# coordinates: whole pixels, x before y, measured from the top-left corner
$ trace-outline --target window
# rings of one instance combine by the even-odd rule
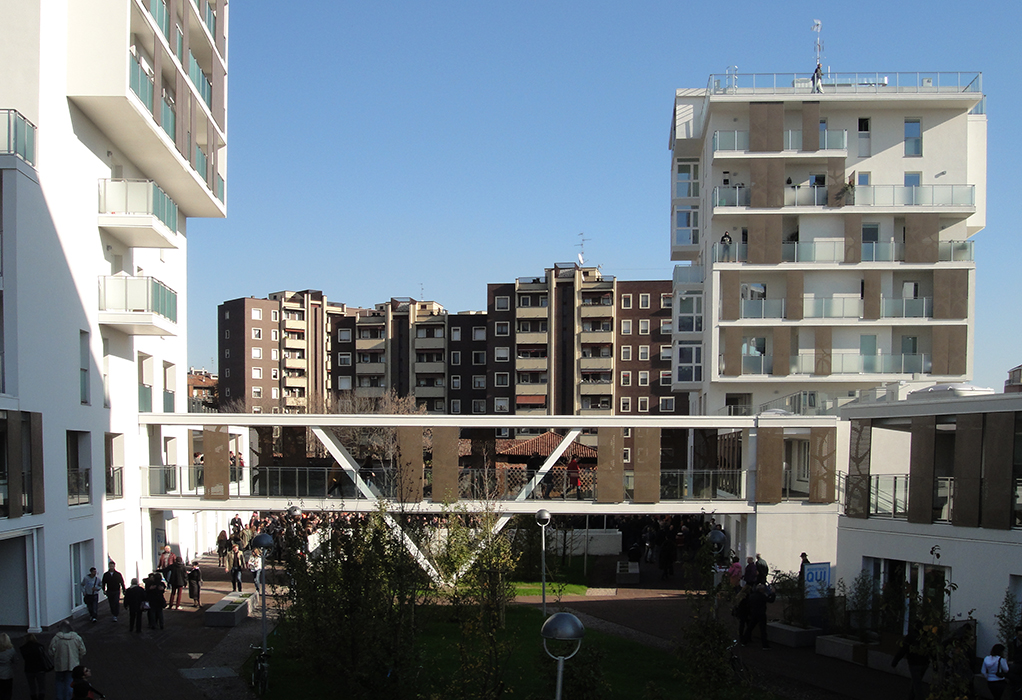
[[[673,304],[673,298],[672,294],[668,293],[663,293],[660,297],[660,309],[668,309],[672,308]]]
[[[907,157],[918,157],[922,156],[922,139],[921,120],[918,118],[906,118],[904,121],[904,155]]]
[[[262,309],[258,308],[252,308],[251,312],[251,316],[252,320],[262,320]]]
[[[262,348],[257,347],[253,347],[251,350],[252,359],[262,359]]]
[[[275,342],[279,341],[279,331],[276,329],[272,329],[271,332],[271,341]]]
[[[639,322],[639,331],[638,331],[640,335],[649,335],[650,331],[650,323],[649,319],[640,319]]]
[[[494,306],[495,310],[502,311],[509,310],[509,296],[496,296],[494,300]]]
[[[650,309],[650,293],[643,293],[639,295],[639,309]]]
[[[637,408],[638,412],[649,412],[649,397],[643,396],[638,397],[637,404]]]
[[[350,366],[352,363],[352,352],[338,352],[337,358],[338,366]]]
[[[486,407],[486,403],[485,399],[472,399],[472,412],[475,414],[481,414],[485,413]]]
[[[472,361],[473,365],[486,365],[486,355],[485,351],[473,351],[472,356]]]
[[[450,329],[450,339],[453,341],[461,341],[462,337],[462,331],[461,327],[455,326]]]
[[[509,413],[509,398],[505,397],[498,397],[494,399],[494,413]]]
[[[675,245],[699,245],[699,228],[698,205],[679,205],[675,207],[675,223]]]
[[[520,294],[518,297],[518,307],[532,307],[532,299],[530,295]]]
[[[252,386],[252,398],[262,398],[262,387],[258,386]]]
[[[699,197],[699,168],[698,163],[678,160],[676,164],[675,187],[674,197]]]
[[[649,371],[644,370],[638,372],[638,386],[649,386]]]
[[[230,349],[228,348],[227,347],[224,351],[224,355],[225,359],[231,358],[230,357]]]
[[[632,346],[628,345],[623,345],[620,349],[620,357],[621,361],[631,361],[632,357]]]
[[[451,351],[450,356],[450,360],[452,365],[461,365],[461,351]]]
[[[230,318],[230,314],[229,310],[225,310],[224,313],[224,318],[225,320],[229,320]]]
[[[494,331],[496,336],[508,336],[510,332],[510,326],[509,322],[505,321],[495,322],[495,329]]]
[[[631,371],[621,371],[620,374],[620,386],[631,386]]]
[[[499,387],[505,387],[509,386],[509,373],[505,372],[497,372],[494,376],[494,386]]]
[[[343,328],[338,330],[338,342],[351,342],[352,337],[351,330],[347,328]]]
[[[626,413],[631,411],[631,397],[625,396],[620,397],[620,412]]]
[[[252,328],[252,340],[262,340],[262,328]]]
[[[450,406],[450,410],[452,414],[461,414],[461,399],[451,399]]]
[[[225,390],[225,396],[229,397],[231,396],[231,392],[230,387],[226,387]]]
[[[632,294],[621,294],[621,309],[632,309]]]
[[[665,397],[667,396],[659,398],[660,404],[659,409],[661,413],[673,413],[675,410],[675,397]]]
[[[472,380],[472,389],[486,389],[486,379],[485,375],[473,375]]]
[[[271,371],[271,379],[274,380],[279,380],[279,369],[277,368],[272,368]]]
[[[279,351],[277,348],[273,348],[272,350],[271,348],[271,360],[275,361],[279,361]]]
[[[686,295],[684,294],[679,297],[679,303],[677,311],[678,327],[678,332],[702,332],[703,328],[702,324],[703,316],[703,299],[702,295]]]
[[[622,459],[624,463],[631,463],[631,448],[627,448],[623,448]]]
[[[673,328],[672,321],[669,319],[660,319],[660,333],[663,335],[671,335]]]
[[[279,399],[279,388],[277,387],[272,387],[271,390],[271,399],[275,400]],[[349,380],[350,382],[350,377]]]
[[[279,322],[279,311],[277,310],[271,310],[271,321],[274,322]]]
[[[869,118],[858,118],[858,157],[869,157],[871,154],[871,126]]]
[[[263,379],[263,369],[260,367],[252,367],[252,379]]]
[[[621,322],[621,331],[622,335],[630,335],[632,332],[632,321],[629,319],[623,319]]]
[[[671,379],[671,374],[670,370],[661,370],[660,373],[660,386],[670,386],[672,382]]]
[[[228,379],[231,375],[231,369],[232,368],[228,367],[224,369],[225,378],[226,377],[228,377]]]
[[[671,357],[671,349],[672,349],[670,345],[661,345],[660,348],[660,354],[659,359],[663,361],[670,361]]]
[[[919,187],[921,184],[921,179],[922,175],[921,172],[904,172],[904,187]],[[911,204],[915,202],[910,199],[907,203]]]
[[[225,330],[224,333],[224,338],[225,340],[230,339],[230,330]]]
[[[461,380],[460,375],[452,375],[450,381],[450,385],[452,390],[456,389],[459,390],[461,389]]]
[[[638,353],[638,361],[649,361],[649,345],[640,345]]]
[[[508,362],[510,356],[509,347],[498,347],[494,349],[494,358],[496,362]]]
[[[548,305],[548,296],[546,295],[540,295],[538,298],[539,306],[542,307],[547,307]]]
[[[89,405],[91,400],[90,381],[90,367],[91,363],[90,344],[90,332],[81,330],[79,335],[80,347],[80,403],[84,405]]]
[[[416,338],[427,338],[427,328],[421,326],[416,329]]]
[[[485,327],[473,327],[472,332],[472,340],[477,341],[484,341],[486,338],[486,331]]]
[[[700,341],[679,341],[678,348],[677,382],[702,382],[702,345]]]
[[[66,431],[68,503],[69,506],[85,505],[91,503],[91,486],[90,482],[91,462],[91,433],[82,431]]]
[[[435,399],[433,409],[436,412],[444,412],[444,399]]]

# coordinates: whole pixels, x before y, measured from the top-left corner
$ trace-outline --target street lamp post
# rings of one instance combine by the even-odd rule
[[[546,616],[546,601],[545,588],[546,572],[545,557],[546,545],[545,530],[551,520],[551,515],[547,509],[540,509],[536,514],[536,522],[541,526],[541,579],[542,601],[542,611],[545,618]]]
[[[264,532],[261,532],[252,539],[252,546],[258,548],[260,552],[260,570],[259,575],[261,578],[260,585],[262,596],[262,653],[265,655],[267,651],[267,633],[266,610],[266,585],[265,566],[267,553],[273,548],[274,544],[273,537]]]
[[[579,651],[585,630],[583,625],[579,619],[571,613],[559,612],[547,618],[542,627],[540,633],[543,638],[544,649],[549,656],[557,660],[557,668],[555,700],[561,700],[564,661],[573,657]],[[550,652],[546,642],[551,639],[563,642],[575,642],[575,648],[569,655],[556,655]]]

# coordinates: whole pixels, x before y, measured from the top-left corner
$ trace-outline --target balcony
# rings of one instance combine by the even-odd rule
[[[358,337],[355,344],[356,350],[363,351],[384,350],[386,346],[386,338],[382,337],[378,338],[364,338]]]
[[[959,208],[971,211],[975,211],[975,185],[926,185],[916,186],[894,185],[859,185],[854,190],[854,195],[845,203],[857,206],[882,207],[924,207]]]
[[[897,519],[907,519],[909,508],[909,475],[870,475],[869,484],[868,513],[869,517],[883,517]],[[933,484],[932,523],[949,523],[953,522],[954,498],[954,477],[936,477]]]
[[[386,368],[387,366],[385,362],[358,362],[355,367],[355,373],[358,375],[381,375],[386,373]]]
[[[416,337],[413,344],[415,349],[420,350],[436,350],[445,348],[445,337]]]
[[[520,371],[525,370],[547,370],[548,366],[548,358],[517,357],[515,363],[516,369]]]
[[[933,318],[933,297],[913,298],[881,297],[881,318]]]
[[[414,389],[414,394],[416,398],[445,398],[445,387],[441,386],[416,386]]]
[[[861,246],[861,262],[899,262],[904,261],[904,244],[891,241],[883,242],[864,242]]]
[[[100,276],[99,281],[99,323],[119,330],[130,335],[173,336],[177,334],[177,293],[155,278],[147,277],[118,276]]]
[[[18,112],[11,109],[0,109],[0,155],[16,155],[30,165],[35,165],[35,154],[36,127]]]
[[[828,188],[825,186],[811,185],[794,185],[784,187],[783,200],[784,206],[826,206],[828,202]]]
[[[660,500],[741,500],[746,490],[747,471],[743,470],[662,470],[660,474]]]
[[[582,357],[579,361],[579,369],[583,371],[590,370],[603,370],[610,371],[613,367],[613,357],[608,356],[606,357]]]
[[[100,179],[99,184],[99,227],[129,247],[150,248],[177,248],[179,239],[178,228],[178,207],[170,197],[152,180]]]
[[[304,358],[292,358],[284,358],[284,367],[287,369],[307,369],[307,360]]]
[[[749,131],[715,131],[713,138],[713,152],[736,152],[743,153],[749,151]],[[820,141],[819,150],[847,150],[847,130],[826,130],[820,132]],[[803,141],[801,130],[785,130],[783,136],[783,150],[801,152]]]
[[[607,317],[609,313],[613,313],[611,305],[601,304],[595,304],[589,305],[583,304],[580,308],[580,315],[584,318],[600,318]]]
[[[107,499],[117,499],[123,497],[123,467],[112,467],[107,469],[106,476],[106,487],[105,491]]]
[[[285,349],[304,349],[306,346],[306,339],[303,333],[302,335],[298,336],[285,335],[283,339]]]
[[[726,207],[749,206],[750,200],[750,191],[749,187],[733,186],[726,187],[715,187],[713,191],[713,207]]]
[[[938,244],[938,260],[942,262],[974,262],[974,243],[970,240],[962,241],[940,241]]]
[[[526,307],[517,307],[515,311],[516,318],[527,319],[532,319],[536,318],[545,319],[549,316],[549,308],[544,306],[528,306]]]
[[[138,409],[140,413],[152,413],[152,386],[144,384],[139,384],[139,390],[138,401],[139,407]]]
[[[702,265],[675,265],[673,275],[673,284],[675,287],[682,286],[701,286],[704,280],[704,271]]]
[[[863,300],[856,296],[854,297],[824,297],[816,298],[806,297],[803,301],[803,318],[807,319],[814,318],[843,318],[858,319],[862,317],[863,311]]]
[[[304,332],[307,327],[306,321],[303,319],[290,318],[285,312],[284,321],[284,330],[296,330]]]
[[[930,374],[932,370],[931,356],[927,354],[885,354],[865,355],[855,352],[836,351],[831,354],[831,375],[890,374]],[[816,359],[814,354],[807,353],[794,357],[793,372],[800,374],[816,374]]]
[[[605,381],[582,381],[579,385],[580,394],[588,396],[599,395],[605,395],[611,387],[610,379]]]
[[[516,342],[520,344],[545,345],[549,342],[549,337],[547,332],[517,332],[515,338]]]
[[[740,319],[783,319],[785,316],[785,299],[742,299],[740,307]]]
[[[446,370],[446,364],[443,362],[415,362],[413,366],[413,372],[416,374],[444,374]]]
[[[165,390],[163,393],[163,411],[166,413],[175,413],[175,392]]]

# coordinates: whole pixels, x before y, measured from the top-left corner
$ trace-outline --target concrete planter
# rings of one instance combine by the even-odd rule
[[[204,612],[204,625],[214,627],[234,627],[249,616],[252,604],[255,599],[255,593],[243,593],[233,592],[226,595],[219,601]]]
[[[858,640],[836,635],[820,635],[815,638],[815,650],[817,654],[824,655],[865,666],[868,660],[868,645]]]
[[[768,626],[768,637],[771,643],[775,643],[784,646],[797,648],[814,646],[816,638],[822,634],[822,629],[814,627],[805,628],[780,622],[770,622]]]

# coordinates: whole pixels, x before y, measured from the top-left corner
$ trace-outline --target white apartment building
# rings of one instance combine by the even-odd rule
[[[0,229],[2,233],[2,448],[0,455],[0,617],[4,624],[39,629],[66,617],[82,605],[78,583],[92,565],[103,571],[111,558],[127,579],[151,571],[157,547],[167,541],[186,557],[211,546],[225,516],[189,511],[140,510],[141,466],[191,463],[190,430],[139,426],[140,412],[186,412],[187,220],[191,217],[225,217],[227,0],[94,0],[68,3],[51,0],[0,0]]]
[[[981,73],[846,73],[826,75],[817,92],[808,74],[711,75],[706,88],[677,90],[672,125],[672,260],[685,261],[675,268],[673,391],[690,393],[691,414],[746,415],[776,408],[802,414],[831,410],[863,391],[891,382],[960,382],[972,378],[975,269],[971,237],[985,226],[986,132]]]

